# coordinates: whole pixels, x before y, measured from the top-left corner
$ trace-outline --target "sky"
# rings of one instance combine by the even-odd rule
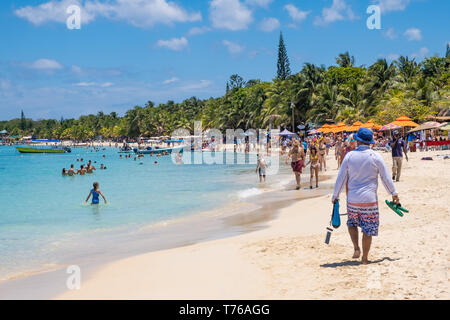
[[[0,6],[0,121],[19,117],[22,109],[28,119],[70,118],[101,111],[108,113],[114,111],[121,115],[136,105],[143,106],[150,100],[157,104],[171,100],[178,102],[193,96],[201,98],[218,97],[224,94],[226,82],[232,74],[238,74],[246,80],[255,79],[270,81],[276,76],[277,49],[280,30],[283,34],[293,73],[299,72],[306,62],[328,66],[333,65],[338,54],[347,51],[356,58],[356,65],[369,65],[381,58],[392,60],[404,55],[420,61],[426,56],[443,55],[450,38],[450,0],[22,0],[1,0]],[[367,21],[371,14],[366,11],[370,5],[377,5],[380,10],[381,29],[368,29]],[[73,28],[75,11],[66,11],[72,4],[80,8],[80,29]]]

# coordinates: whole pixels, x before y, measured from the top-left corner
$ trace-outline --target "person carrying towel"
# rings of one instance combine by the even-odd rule
[[[340,168],[334,189],[332,200],[333,204],[339,199],[339,195],[348,180],[347,209],[348,215],[347,225],[354,248],[354,259],[360,258],[361,253],[359,242],[358,227],[360,227],[363,234],[362,241],[362,264],[369,264],[368,255],[371,247],[372,237],[378,235],[379,219],[378,199],[377,195],[378,183],[378,175],[380,175],[381,180],[387,192],[391,195],[394,203],[399,203],[399,198],[395,187],[388,170],[381,156],[370,148],[370,145],[375,143],[372,131],[366,128],[361,128],[354,137],[357,142],[358,147],[347,155],[344,159]]]

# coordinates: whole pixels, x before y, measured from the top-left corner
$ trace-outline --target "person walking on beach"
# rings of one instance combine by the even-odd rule
[[[392,180],[399,182],[400,177],[401,173],[403,157],[403,152],[405,153],[405,157],[408,162],[407,150],[405,141],[401,138],[398,132],[396,132],[395,131],[393,140],[391,140],[390,145],[392,149],[392,157],[393,161],[392,174]]]
[[[366,128],[361,128],[354,137],[358,145],[357,149],[347,154],[341,165],[336,182],[332,199],[333,204],[339,199],[339,195],[348,180],[347,210],[348,214],[347,226],[354,248],[354,253],[353,258],[359,258],[361,254],[359,244],[358,227],[360,227],[363,234],[362,241],[362,263],[365,264],[369,263],[368,256],[372,241],[372,237],[378,235],[379,220],[378,199],[377,195],[378,183],[378,175],[380,175],[381,180],[386,190],[392,197],[393,202],[399,204],[399,199],[398,194],[385,163],[380,155],[371,149],[370,145],[375,143],[372,131]]]
[[[326,146],[323,138],[321,138],[319,144],[319,157],[320,167],[319,169],[321,172],[323,167],[326,172],[326,162],[327,148]]]
[[[256,172],[259,173],[259,178],[261,184],[263,181],[266,182],[266,168],[267,164],[264,158],[258,154],[257,155],[257,161]]]
[[[342,155],[344,147],[341,136],[340,138],[339,136],[335,147],[335,157],[337,161],[338,165],[338,169],[340,168],[342,161],[343,160]]]
[[[307,164],[306,165],[310,164],[310,189],[313,189],[312,184],[314,176],[315,174],[316,182],[316,188],[318,188],[318,184],[319,166],[320,156],[318,153],[316,145],[312,145],[308,153],[309,155],[309,160]]]
[[[93,188],[90,192],[85,202],[86,204],[91,196],[92,194],[92,204],[99,204],[99,196],[101,195],[104,200],[105,204],[107,203],[105,196],[102,193],[98,188],[99,188],[99,184],[98,182],[94,182],[93,184]]]
[[[294,140],[292,149],[289,152],[286,158],[286,165],[288,162],[289,158],[292,158],[291,162],[291,166],[295,176],[297,185],[296,186],[296,190],[299,190],[301,185],[300,184],[302,169],[305,165],[304,166],[305,156],[304,149],[300,147],[300,144],[298,140]]]

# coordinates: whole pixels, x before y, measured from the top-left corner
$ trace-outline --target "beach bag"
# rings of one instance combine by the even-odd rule
[[[334,204],[333,206],[331,222],[332,226],[336,229],[340,227],[341,223],[339,211],[339,200],[337,200]]]

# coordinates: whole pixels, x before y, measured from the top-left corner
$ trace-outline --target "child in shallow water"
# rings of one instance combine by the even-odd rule
[[[103,198],[106,205],[107,202],[105,197],[102,193],[98,188],[99,188],[99,184],[98,182],[94,182],[93,184],[93,188],[90,192],[85,202],[86,204],[91,196],[92,194],[92,204],[99,204],[99,198],[100,194]]]

